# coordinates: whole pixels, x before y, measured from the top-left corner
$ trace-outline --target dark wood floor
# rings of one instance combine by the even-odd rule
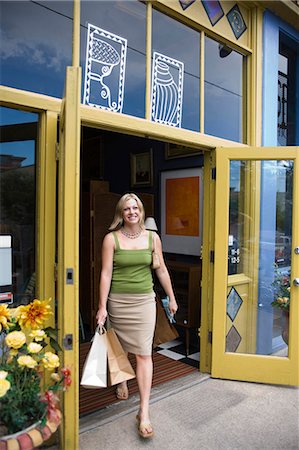
[[[182,362],[173,360],[158,353],[154,352],[153,357],[154,372],[153,379],[153,386],[181,377],[198,370],[198,369]],[[118,401],[115,395],[115,386],[98,389],[86,389],[80,386],[79,399],[79,409],[80,415],[93,412]],[[80,345],[80,377],[81,379],[82,368],[91,343],[87,342]],[[136,379],[132,379],[128,383],[130,394],[136,394],[138,390]],[[134,369],[136,367],[134,355],[129,355],[129,358]]]

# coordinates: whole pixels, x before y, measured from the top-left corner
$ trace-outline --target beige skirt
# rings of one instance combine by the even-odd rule
[[[152,355],[152,345],[156,319],[156,311],[155,292],[148,294],[110,294],[108,298],[107,307],[109,315],[110,326],[114,329],[125,351],[135,354],[142,355]]]

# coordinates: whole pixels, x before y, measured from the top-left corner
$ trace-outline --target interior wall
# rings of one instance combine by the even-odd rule
[[[80,310],[84,322],[93,325],[97,299],[96,286],[100,268],[98,262],[101,240],[113,219],[114,204],[119,196],[127,192],[135,192],[139,195],[143,194],[152,196],[155,211],[147,215],[154,215],[159,231],[161,227],[160,212],[160,181],[161,171],[183,169],[203,166],[203,155],[167,159],[165,151],[165,143],[153,140],[90,128],[83,127],[82,131],[81,152],[81,191],[80,248]],[[151,186],[135,188],[131,186],[131,154],[142,153],[152,149],[153,163],[153,182]],[[180,263],[201,264],[199,256],[164,253],[166,263],[174,261]],[[95,201],[94,210],[91,217],[92,186],[91,181],[104,181],[104,191],[107,184],[107,195]],[[101,208],[107,212],[106,216],[101,212]],[[151,197],[148,204],[152,204]]]
[[[164,142],[133,136],[112,132],[108,132],[84,127],[82,132],[83,138],[83,157],[82,162],[83,168],[82,179],[86,182],[90,176],[90,170],[96,179],[108,180],[111,192],[122,194],[128,191],[149,193],[154,195],[155,217],[158,227],[160,226],[160,173],[166,170],[183,169],[203,166],[203,155],[192,156],[167,159],[165,151],[166,145]],[[153,157],[153,185],[149,187],[144,187],[132,188],[131,180],[130,153],[135,154],[145,152],[152,149]],[[88,150],[86,155],[86,148],[85,141],[94,142],[94,147]]]

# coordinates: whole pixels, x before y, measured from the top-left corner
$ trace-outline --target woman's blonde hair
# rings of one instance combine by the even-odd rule
[[[144,229],[145,227],[144,228],[145,213],[143,204],[139,197],[136,194],[132,193],[127,193],[122,196],[118,202],[116,206],[115,211],[114,218],[109,228],[109,231],[113,231],[118,229],[122,226],[123,222],[123,216],[124,206],[127,201],[131,199],[132,199],[136,200],[138,208],[141,213],[141,216],[139,222],[140,227]]]

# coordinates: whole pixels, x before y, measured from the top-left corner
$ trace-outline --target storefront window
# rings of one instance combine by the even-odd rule
[[[283,146],[289,145],[289,146],[298,144],[299,126],[296,111],[296,100],[298,93],[298,67],[299,55],[298,44],[282,33],[280,34],[279,49],[279,57],[278,86],[278,119],[277,140],[277,144]]]
[[[182,103],[182,114],[181,127],[189,130],[199,131],[199,121],[200,115],[199,111],[200,105],[199,81],[200,53],[200,33],[155,10],[153,11],[152,38],[152,53],[157,52],[179,62],[184,64]]]
[[[115,35],[127,41],[127,51],[124,60],[125,66],[120,69],[118,58],[116,62],[115,55],[120,59],[122,55],[117,55],[119,48],[113,43],[113,39],[108,40],[100,37],[101,41],[101,45],[97,50],[98,61],[94,55],[93,60],[99,66],[97,70],[100,80],[96,83],[95,88],[100,90],[104,87],[104,96],[108,91],[112,98],[116,97],[118,88],[123,88],[123,102],[122,113],[144,118],[145,116],[145,74],[146,66],[145,62],[146,32],[146,5],[134,0],[132,1],[85,1],[81,2],[81,64],[84,73],[86,70],[86,57],[87,35],[88,24]],[[115,68],[110,67],[111,71],[109,75],[103,78],[103,71],[107,70],[108,65],[105,66],[102,62],[104,57],[107,56],[107,49],[110,49],[110,61],[115,62]],[[116,77],[118,70],[125,71],[124,79],[118,87],[112,77]],[[115,50],[113,53],[112,46]]]
[[[243,118],[242,114],[243,102],[243,82],[242,78],[243,68],[243,56],[235,51],[207,37],[205,40],[205,134],[207,134],[239,142],[244,142],[244,137],[242,131],[242,122]]]
[[[36,190],[35,186],[36,170],[36,147],[38,115],[1,107],[1,120],[0,167],[0,276],[0,302],[12,302],[15,306],[28,303],[34,298],[35,290],[35,208]]]
[[[73,3],[69,1],[53,1],[33,2],[25,0],[21,1],[0,1],[1,25],[1,84],[7,86],[61,98],[63,94],[66,66],[72,63],[72,25]]]

